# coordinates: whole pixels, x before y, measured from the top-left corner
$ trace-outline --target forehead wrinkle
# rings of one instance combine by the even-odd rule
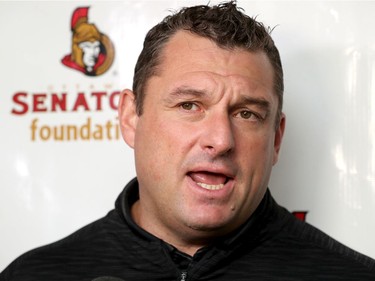
[[[168,101],[177,99],[190,97],[193,98],[201,98],[208,97],[208,94],[206,90],[193,88],[189,86],[179,86],[171,91],[166,98]]]
[[[205,99],[211,99],[209,100],[217,99],[221,100],[224,95],[228,92],[232,92],[237,90],[231,88],[229,81],[222,81],[221,78],[231,78],[232,75],[228,75],[217,73],[210,71],[195,71],[190,73],[186,83],[183,82],[179,85],[175,85],[175,87],[171,89],[168,96],[172,98],[187,97]]]

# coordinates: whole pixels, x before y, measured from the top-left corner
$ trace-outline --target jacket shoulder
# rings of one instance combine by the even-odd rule
[[[24,281],[41,280],[48,280],[55,276],[54,280],[70,280],[69,273],[70,268],[80,268],[72,265],[81,263],[82,265],[89,264],[89,260],[101,254],[107,248],[111,248],[111,245],[118,234],[119,229],[118,225],[122,224],[119,220],[121,219],[114,209],[108,215],[87,225],[68,236],[56,242],[37,248],[25,253],[12,262],[0,275],[0,281],[12,281],[20,280]],[[83,266],[81,270],[85,270]]]
[[[320,263],[326,263],[327,266],[331,265],[333,270],[335,267],[340,268],[343,272],[353,270],[357,270],[365,273],[370,272],[375,281],[375,260],[354,250],[338,241],[312,225],[306,222],[301,221],[288,212],[287,217],[287,221],[282,230],[284,239],[292,240],[291,244],[298,248],[299,254],[308,256]]]

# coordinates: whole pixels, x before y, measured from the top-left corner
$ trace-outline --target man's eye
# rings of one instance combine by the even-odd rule
[[[235,117],[251,121],[264,121],[264,118],[259,114],[249,110],[242,110],[235,114]]]
[[[239,116],[244,119],[250,119],[252,117],[257,117],[250,111],[244,110],[246,111],[243,111],[239,112]]]
[[[190,102],[187,102],[183,103],[180,105],[182,109],[190,111],[193,110],[197,110],[198,108],[196,104]]]

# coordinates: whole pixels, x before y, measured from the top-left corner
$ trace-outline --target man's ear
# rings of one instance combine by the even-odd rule
[[[277,128],[275,134],[274,146],[274,150],[273,165],[274,165],[277,163],[281,146],[282,141],[285,129],[286,118],[284,113],[281,113],[280,120]]]
[[[118,111],[120,127],[123,138],[128,145],[132,148],[134,148],[135,134],[138,118],[136,111],[136,106],[134,93],[130,90],[126,89],[121,92],[119,102]]]

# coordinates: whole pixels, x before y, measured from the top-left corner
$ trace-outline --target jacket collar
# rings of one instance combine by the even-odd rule
[[[261,202],[256,210],[244,224],[235,231],[228,235],[217,240],[214,246],[220,248],[233,249],[246,243],[254,243],[254,245],[259,244],[260,240],[265,240],[279,230],[283,221],[282,217],[285,210],[279,206],[277,204],[272,197],[268,188]],[[136,235],[151,242],[160,242],[160,239],[138,226],[134,221],[131,215],[131,207],[139,198],[139,187],[137,178],[134,178],[126,185],[123,191],[116,200],[116,208],[124,219],[126,223]]]

